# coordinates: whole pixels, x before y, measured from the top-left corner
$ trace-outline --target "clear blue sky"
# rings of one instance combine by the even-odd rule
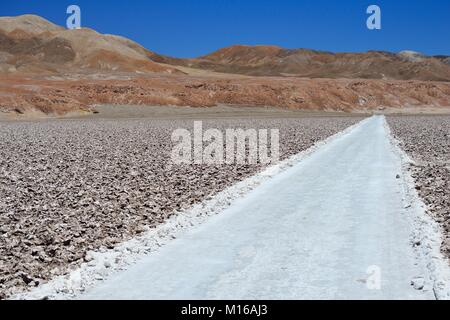
[[[1,0],[0,9],[0,16],[11,16],[28,13],[40,15],[60,25],[64,25],[67,17],[66,9],[69,4],[78,4],[82,11],[82,26],[92,28],[103,33],[117,34],[133,39],[151,50],[164,54],[180,57],[192,57],[202,55],[231,44],[272,44],[290,48],[309,48],[328,51],[349,52],[373,50],[385,50],[395,52],[406,49],[418,51],[428,54],[441,54],[450,55],[450,0],[376,0],[372,1],[350,0],[218,0],[131,0],[124,1],[108,0]],[[382,31],[371,31],[366,28],[366,8],[371,4],[380,5],[382,12]]]

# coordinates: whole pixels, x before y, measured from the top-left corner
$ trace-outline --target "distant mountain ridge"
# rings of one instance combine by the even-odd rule
[[[275,46],[255,46],[237,45],[221,49],[210,54],[195,59],[176,59],[163,56],[153,55],[151,60],[176,66],[178,65],[211,70],[218,72],[233,73],[257,76],[294,76],[310,78],[349,78],[411,80],[450,81],[450,57],[446,56],[429,57],[413,51],[403,51],[397,54],[383,51],[369,51],[365,53],[335,53],[306,49],[286,49]]]
[[[191,59],[181,59],[157,54],[126,38],[118,36],[101,34],[91,29],[67,30],[35,15],[25,15],[16,17],[0,17],[0,73],[13,74],[17,73],[32,74],[62,74],[74,72],[89,73],[112,73],[121,72],[137,74],[153,73],[174,74],[183,74],[177,67],[185,67],[224,73],[254,76],[290,76],[308,78],[332,78],[406,80],[450,81],[450,56],[426,56],[416,52],[406,50],[397,54],[383,51],[370,51],[363,53],[336,53],[305,49],[286,49],[276,46],[259,46],[237,45],[220,49],[210,54]]]

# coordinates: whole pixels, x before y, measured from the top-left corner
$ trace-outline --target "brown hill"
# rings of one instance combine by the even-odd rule
[[[450,72],[449,57],[428,57],[412,51],[403,51],[397,54],[380,51],[371,51],[364,53],[335,53],[303,49],[285,49],[275,46],[251,46],[237,45],[221,49],[208,55],[193,59],[177,59],[153,54],[151,58],[155,61],[170,64],[210,70],[218,72],[242,74],[256,76],[294,76],[310,78],[355,78],[399,80],[417,80],[450,81]]]
[[[154,54],[131,40],[117,36],[100,34],[93,30],[85,28],[78,30],[67,30],[40,17],[32,15],[24,15],[16,17],[0,17],[0,72],[7,73],[29,73],[52,74],[57,73],[101,71],[105,72],[168,73],[182,73],[175,68],[168,66],[163,66],[147,58]]]

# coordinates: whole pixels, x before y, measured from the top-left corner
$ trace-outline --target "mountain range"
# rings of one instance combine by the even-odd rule
[[[254,76],[271,76],[313,78],[382,79],[438,81],[450,81],[450,56],[428,56],[412,51],[403,51],[399,53],[393,53],[381,51],[370,51],[363,53],[336,53],[304,49],[287,49],[276,46],[256,46],[238,45],[227,47],[197,58],[183,59],[166,56],[150,51],[139,44],[124,37],[101,34],[91,29],[68,30],[33,14],[14,17],[0,17],[0,72],[12,74],[61,74],[77,72],[120,72],[144,74],[149,73],[178,74],[186,73],[182,67],[224,73]]]
[[[362,53],[335,53],[304,49],[286,49],[276,46],[255,46],[239,45],[231,46],[197,58],[184,59],[165,56],[149,50],[135,42],[120,36],[101,34],[91,29],[68,30],[35,15],[24,15],[16,17],[0,17],[0,116],[21,116],[25,114],[44,116],[58,114],[95,112],[95,105],[102,104],[169,105],[203,107],[219,105],[268,106],[295,109],[333,111],[367,111],[391,109],[438,108],[438,112],[450,104],[450,58],[446,56],[428,56],[412,51],[396,53],[373,51]]]

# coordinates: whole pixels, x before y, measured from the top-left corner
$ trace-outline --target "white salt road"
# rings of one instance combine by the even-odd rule
[[[410,242],[412,227],[408,221],[402,201],[402,187],[396,175],[401,173],[400,161],[391,149],[383,117],[372,117],[345,134],[333,140],[299,163],[258,187],[224,211],[148,256],[127,270],[116,274],[79,297],[83,299],[351,299],[434,299],[432,290],[415,290],[411,285],[411,279],[425,274],[422,262],[417,260]],[[367,286],[368,270],[380,271],[380,289],[375,289],[378,272],[370,278]]]

